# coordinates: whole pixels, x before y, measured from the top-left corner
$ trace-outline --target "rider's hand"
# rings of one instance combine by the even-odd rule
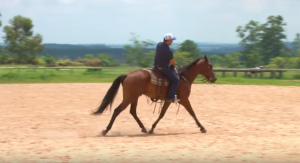
[[[171,61],[170,59],[170,64],[172,64],[175,68],[176,63],[174,59],[172,59]]]

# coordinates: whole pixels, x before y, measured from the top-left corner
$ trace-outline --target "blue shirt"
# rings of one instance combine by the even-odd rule
[[[159,42],[156,47],[156,54],[155,52],[154,62],[155,66],[166,67],[168,67],[171,59],[173,59],[173,53],[170,48],[169,45],[166,44],[162,42]]]

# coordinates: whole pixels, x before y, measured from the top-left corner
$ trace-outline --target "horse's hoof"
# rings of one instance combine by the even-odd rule
[[[153,130],[152,129],[147,133],[149,134],[153,134]]]
[[[144,128],[140,131],[143,133],[147,134],[148,133],[146,129]]]
[[[206,129],[203,128],[199,130],[203,133],[206,133],[207,132]]]
[[[102,132],[102,136],[106,136],[107,133],[106,130],[103,130]]]

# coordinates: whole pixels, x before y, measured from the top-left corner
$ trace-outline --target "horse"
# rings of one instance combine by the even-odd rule
[[[90,114],[94,115],[98,115],[103,113],[108,107],[110,104],[110,109],[117,93],[120,85],[122,84],[123,90],[123,98],[121,103],[115,108],[109,123],[105,130],[102,131],[102,136],[105,136],[111,129],[115,120],[119,114],[123,111],[130,105],[130,113],[136,121],[140,128],[142,133],[148,134],[152,134],[155,128],[159,122],[164,116],[171,103],[172,102],[166,101],[167,97],[168,86],[170,81],[163,75],[153,67],[152,69],[144,69],[134,70],[126,74],[122,74],[115,79],[103,99],[99,107],[95,111]],[[202,133],[206,133],[206,130],[203,126],[199,121],[194,112],[190,102],[189,98],[191,91],[191,87],[194,81],[200,73],[204,78],[205,82],[215,83],[217,79],[214,72],[212,63],[208,59],[206,55],[202,58],[198,58],[189,64],[181,68],[176,72],[180,80],[176,93],[178,98],[181,101],[177,102],[184,107],[193,118]],[[136,112],[138,100],[138,98],[143,95],[149,98],[153,101],[159,99],[164,102],[162,106],[161,111],[157,120],[153,123],[152,127],[149,132],[147,130],[142,123],[138,117]],[[152,79],[160,79],[167,82],[166,83],[156,82]],[[162,87],[160,96],[158,96],[158,87]]]

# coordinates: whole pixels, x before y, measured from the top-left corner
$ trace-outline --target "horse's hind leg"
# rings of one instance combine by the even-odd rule
[[[116,118],[122,111],[126,109],[126,107],[131,103],[123,100],[123,102],[115,109],[110,121],[105,131],[104,129],[102,132],[102,135],[105,136],[112,127],[114,122]]]
[[[131,102],[130,113],[136,121],[141,129],[141,132],[146,133],[148,133],[146,129],[143,124],[138,117],[136,111],[137,105],[137,101],[136,101],[132,103]]]

